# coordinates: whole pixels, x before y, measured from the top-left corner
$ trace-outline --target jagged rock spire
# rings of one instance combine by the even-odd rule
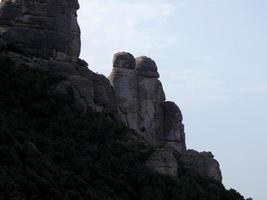
[[[2,0],[0,7],[0,38],[6,42],[8,46],[15,49],[19,49],[29,56],[44,58],[52,58],[57,60],[77,62],[80,52],[80,31],[77,20],[77,11],[79,8],[78,0]]]

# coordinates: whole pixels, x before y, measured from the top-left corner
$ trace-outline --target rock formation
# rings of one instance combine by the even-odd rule
[[[150,58],[143,56],[135,59],[131,54],[124,52],[114,54],[113,65],[113,69],[109,77],[111,84],[113,87],[118,101],[118,105],[121,117],[126,125],[142,135],[147,141],[156,146],[163,145],[166,147],[175,149],[177,152],[181,153],[186,150],[185,143],[185,136],[182,121],[182,116],[181,112],[176,104],[171,102],[165,102],[165,96],[161,82],[159,80],[159,75],[156,63]]]
[[[178,172],[178,163],[176,159],[175,153],[172,149],[163,147],[159,147],[150,157],[145,164],[149,167],[162,174],[170,175],[171,176],[177,176]]]
[[[177,175],[179,165],[194,172],[203,176],[211,177],[218,181],[222,180],[219,164],[209,153],[200,153],[191,150],[186,151],[185,135],[182,114],[178,106],[174,102],[165,101],[165,94],[161,83],[159,80],[159,75],[156,63],[150,58],[142,56],[135,59],[130,53],[122,52],[114,55],[112,72],[109,77],[110,82],[114,89],[118,104],[119,114],[124,124],[134,130],[144,137],[147,142],[154,146],[155,151],[148,160],[146,165],[161,173],[174,176]]]
[[[157,69],[156,63],[151,59],[143,56],[143,57],[136,58],[136,68],[138,91],[138,101],[139,99],[138,105],[140,113],[139,116],[140,120],[139,127],[139,132],[145,137],[147,141],[149,141],[153,144],[160,144],[164,141],[163,136],[163,123],[164,113],[161,105],[165,102],[165,96],[161,82],[158,80],[159,76]]]
[[[78,0],[2,0],[0,16],[0,38],[4,39],[12,48],[23,49],[23,53],[34,57],[51,58],[58,60],[68,61],[72,61],[76,62],[80,53],[80,30],[77,21],[77,14],[76,12],[79,7]]]
[[[184,126],[182,122],[183,121],[183,117],[181,112],[179,108],[175,103],[171,102],[164,102],[163,106],[164,114],[164,139],[166,143],[166,145],[173,148],[179,152],[184,152],[186,151],[185,134],[184,130]]]
[[[137,78],[135,70],[135,59],[131,54],[122,52],[123,53],[118,53],[114,55],[113,64],[113,69],[109,78],[112,85],[116,94],[119,106],[119,113],[121,114],[121,118],[126,125],[131,129],[138,130],[138,109],[137,82]]]
[[[139,133],[155,150],[147,161],[146,165],[161,173],[173,176],[179,174],[178,167],[181,166],[203,176],[211,177],[221,182],[221,174],[218,163],[210,153],[200,153],[190,150],[186,151],[185,137],[182,113],[175,103],[166,101],[164,91],[159,76],[157,65],[152,59],[144,56],[136,58],[129,53],[124,52],[115,54],[113,62],[113,68],[109,79],[102,75],[97,74],[89,70],[85,61],[79,59],[80,47],[80,34],[76,12],[79,7],[77,0],[3,0],[0,4],[0,57],[8,57],[15,66],[28,66],[49,74],[58,74],[65,78],[60,82],[51,88],[51,92],[59,93],[63,96],[71,91],[78,112],[85,113],[91,110],[108,114],[114,119]]]
[[[194,150],[188,150],[183,154],[179,160],[180,164],[181,162],[184,168],[194,172],[202,176],[204,176],[212,178],[215,180],[220,181],[222,181],[222,177],[219,164],[214,158],[213,154],[210,152],[202,152],[200,153]]]

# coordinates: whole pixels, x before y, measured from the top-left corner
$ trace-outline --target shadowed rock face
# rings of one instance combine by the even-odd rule
[[[174,150],[173,152],[172,149],[164,148],[158,148],[150,157],[145,164],[149,167],[162,174],[164,174],[172,176],[177,176],[178,170],[178,164],[176,158],[174,154]]]
[[[45,58],[52,58],[57,60],[77,62],[80,52],[80,30],[77,21],[77,11],[79,8],[78,0],[2,0],[0,7],[0,36],[7,44],[13,48],[20,49],[22,50],[24,54],[36,57]]]
[[[188,150],[180,157],[179,162],[183,164],[184,168],[194,172],[202,176],[208,177],[212,178],[217,181],[222,181],[222,176],[219,163],[214,159],[214,157],[211,152],[198,152],[194,150]]]

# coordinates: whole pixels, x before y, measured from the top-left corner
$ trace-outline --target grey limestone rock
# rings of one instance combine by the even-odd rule
[[[194,172],[200,175],[201,176],[208,177],[212,178],[217,181],[222,181],[222,176],[219,163],[214,158],[214,157],[211,152],[202,152],[200,153],[194,150],[187,150],[186,152],[182,154],[179,160],[179,161],[184,167],[184,168]]]
[[[125,52],[121,52],[114,55],[113,64],[113,68],[111,73],[109,77],[110,82],[114,89],[118,102],[119,112],[124,123],[131,129],[138,130],[138,97],[137,82],[137,78],[135,70],[135,61],[134,57],[130,54]]]
[[[114,53],[113,62],[113,68],[117,68],[130,69],[134,70],[135,68],[136,62],[134,57],[130,53],[124,52],[119,52],[115,54]]]
[[[44,58],[52,58],[57,60],[70,61],[76,62],[80,53],[80,30],[77,21],[77,11],[79,5],[77,0],[2,0],[0,7],[0,37],[6,41],[9,46],[16,46],[17,49],[21,48],[26,55]]]
[[[163,103],[164,117],[164,140],[166,141],[167,145],[168,146],[173,148],[180,153],[182,153],[186,151],[186,146],[185,137],[184,126],[182,122],[183,121],[183,117],[181,112],[178,106],[173,102],[168,101]]]
[[[149,77],[158,78],[159,78],[159,75],[157,66],[155,62],[155,61],[150,58],[145,56],[141,56],[141,57],[136,58],[136,70],[138,74]]]
[[[165,96],[161,82],[158,79],[158,75],[156,63],[152,59],[143,56],[143,57],[136,58],[136,70],[137,74],[138,94],[138,104],[140,113],[139,127],[140,133],[150,142],[155,145],[162,144],[163,140],[163,131],[164,113],[161,104],[165,102]]]
[[[117,113],[118,111],[117,101],[114,90],[109,81],[104,75],[100,75],[92,72],[93,71],[90,71],[91,75],[91,79],[93,83],[94,91],[94,102],[96,110],[97,111],[99,112],[112,114],[116,119],[120,119]]]
[[[131,54],[125,52],[121,52],[114,55],[112,72],[109,77],[111,85],[113,86],[118,102],[119,112],[123,121],[128,127],[133,129],[145,138],[150,143],[155,146],[160,145],[165,145],[174,149],[175,151],[182,152],[186,150],[184,128],[182,122],[182,114],[178,107],[173,103],[165,102],[165,94],[161,83],[159,79],[159,75],[157,65],[152,59],[145,56],[142,56],[135,59]]]
[[[148,57],[142,56],[135,59],[130,53],[122,52],[114,55],[113,68],[109,79],[102,75],[97,74],[88,69],[88,65],[84,60],[79,59],[80,49],[80,30],[77,21],[78,0],[2,0],[0,4],[0,58],[7,57],[11,60],[15,67],[27,66],[51,75],[59,75],[63,77],[62,81],[51,86],[51,91],[59,94],[67,98],[73,98],[75,106],[79,112],[85,113],[90,110],[110,114],[116,119],[134,130],[156,149],[145,164],[158,172],[172,176],[177,176],[178,164],[203,176],[211,177],[218,181],[222,180],[219,164],[210,153],[204,152],[200,153],[190,150],[186,152],[185,137],[182,114],[178,106],[171,102],[166,102],[156,63]],[[26,145],[30,152],[38,157],[38,151],[32,143]]]
[[[159,79],[158,69],[156,63],[150,58],[142,56],[135,59],[131,54],[125,52],[114,54],[113,65],[113,69],[109,78],[118,100],[119,113],[124,122],[128,127],[133,129],[142,136],[143,136],[146,141],[154,146],[156,150],[150,157],[147,162],[147,165],[156,171],[165,174],[173,176],[177,175],[177,160],[173,154],[182,153],[186,150],[184,128],[182,121],[182,114],[178,107],[173,102],[165,102],[165,94],[161,83]]]

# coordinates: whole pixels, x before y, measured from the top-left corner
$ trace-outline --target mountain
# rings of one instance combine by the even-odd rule
[[[163,88],[159,79],[158,67],[152,59],[144,56],[136,58],[128,52],[121,52],[114,55],[113,68],[109,78],[91,71],[85,61],[79,58],[80,48],[80,31],[77,21],[78,2],[74,0],[3,0],[0,4],[0,153],[0,199],[165,199],[210,199],[239,200],[244,199],[236,190],[226,190],[223,185],[220,167],[211,152],[197,152],[186,147],[182,113],[177,105],[173,102],[166,101]]]

